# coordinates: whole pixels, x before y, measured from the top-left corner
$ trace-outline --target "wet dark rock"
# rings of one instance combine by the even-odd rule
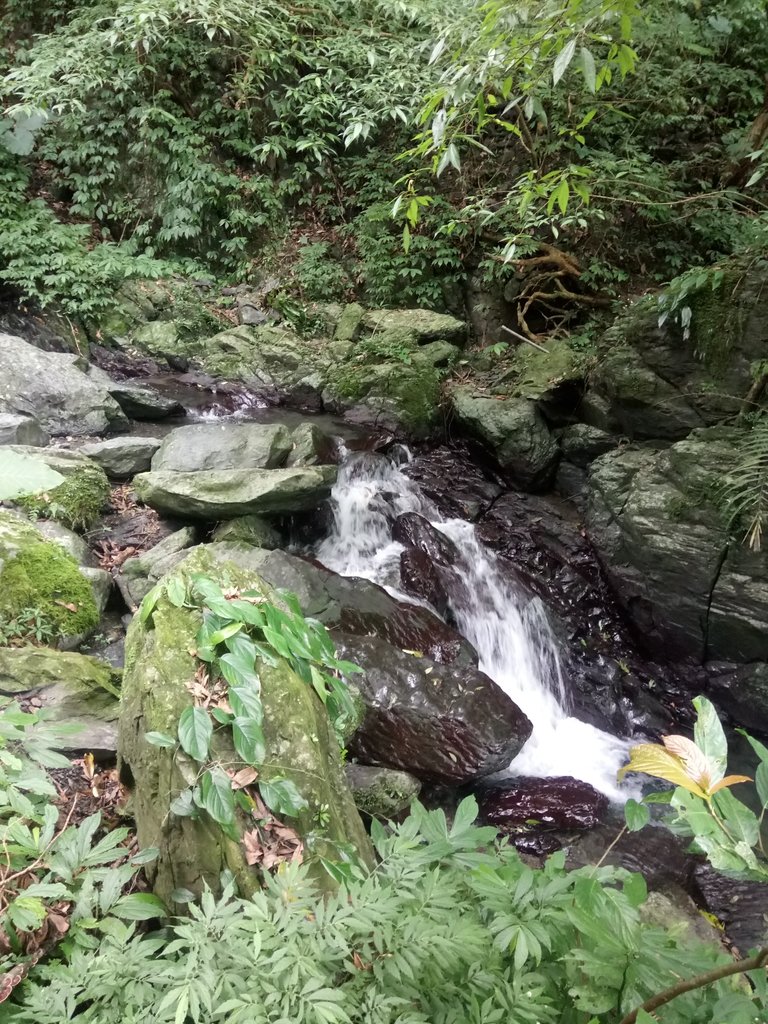
[[[431,447],[417,452],[412,462],[404,467],[404,472],[419,484],[425,494],[446,518],[462,518],[473,521],[483,512],[489,508],[502,492],[503,488],[492,472],[485,472],[474,451],[465,443],[458,443],[450,446]]]
[[[364,671],[352,681],[360,693],[365,710],[364,720],[349,743],[350,753],[364,763],[405,770],[423,780],[457,786],[505,768],[519,751],[531,733],[531,723],[505,693],[484,673],[466,666],[448,666],[398,650],[378,638],[341,635],[335,636],[340,656],[359,665]]]
[[[408,548],[400,554],[400,574],[401,588],[406,594],[428,602],[444,618],[450,613],[449,600],[439,568],[427,554],[415,548]]]
[[[503,831],[534,823],[538,823],[558,829],[591,829],[603,820],[608,809],[608,799],[589,784],[569,777],[539,778],[519,776],[506,779],[483,788],[477,795],[482,819]]]
[[[726,877],[713,869],[707,864],[701,864],[695,868],[692,881],[694,898],[710,913],[721,921],[728,936],[742,954],[746,955],[753,948],[765,945],[768,928],[768,884],[754,881],[744,881]]]
[[[119,349],[112,349],[96,344],[91,344],[89,348],[89,356],[93,365],[106,372],[113,381],[122,381],[151,376],[160,372],[160,366],[156,361],[150,358],[131,354]]]
[[[664,650],[669,657],[753,662],[768,659],[768,555],[732,541],[719,496],[722,478],[738,459],[738,447],[743,431],[728,427],[713,427],[697,431],[663,451],[629,448],[600,457],[591,468],[588,520],[589,534],[621,606],[648,647]]]
[[[282,588],[296,594],[304,613],[320,620],[331,630],[361,636],[374,636],[400,650],[415,651],[440,664],[463,666],[477,665],[477,654],[467,640],[426,608],[396,600],[382,588],[368,580],[339,576],[316,561],[291,555],[283,551],[268,551],[248,546],[218,543],[205,546],[217,560],[233,560],[236,564],[256,572],[274,588]]]
[[[527,490],[535,491],[544,490],[553,479],[559,457],[559,449],[535,403],[527,398],[512,398],[496,399],[473,393],[470,388],[455,388],[450,397],[452,412],[461,427],[478,438],[489,448],[505,477]]]
[[[727,711],[736,722],[752,731],[768,734],[768,665],[765,661],[738,666],[724,664],[707,665],[709,681],[708,694],[717,706]]]
[[[626,832],[619,836],[624,823],[620,809],[613,809],[604,823],[579,839],[569,850],[568,868],[578,868],[600,861],[642,874],[650,889],[666,892],[685,890],[689,891],[696,860],[688,851],[688,841],[674,835],[662,824],[651,824],[636,832]]]
[[[415,512],[408,512],[398,516],[393,526],[392,533],[392,538],[407,548],[417,549],[425,554],[433,561],[442,566],[451,566],[456,564],[459,555],[454,543],[431,524],[427,519]]]
[[[170,417],[183,415],[185,411],[183,406],[175,400],[164,396],[150,387],[113,383],[108,387],[109,392],[129,418],[140,420],[158,420]]]

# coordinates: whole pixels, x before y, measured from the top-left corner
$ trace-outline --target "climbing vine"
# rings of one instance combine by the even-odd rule
[[[175,607],[192,609],[202,615],[194,652],[199,666],[192,689],[197,703],[186,708],[180,716],[176,736],[151,731],[145,738],[152,744],[177,750],[200,765],[194,783],[175,797],[170,812],[179,816],[196,816],[202,809],[236,842],[240,837],[235,826],[237,808],[250,813],[255,806],[247,787],[254,787],[268,809],[279,815],[295,816],[308,805],[293,782],[285,777],[260,778],[266,757],[259,662],[275,667],[282,658],[323,702],[340,745],[356,722],[356,707],[344,677],[360,671],[357,665],[338,659],[329,632],[319,621],[305,618],[294,595],[279,591],[280,605],[257,590],[224,590],[202,574],[194,574],[188,582],[178,575],[158,585],[145,597],[140,610],[141,621],[149,623],[160,596],[165,596]],[[224,764],[215,756],[215,731],[227,731],[238,760]]]

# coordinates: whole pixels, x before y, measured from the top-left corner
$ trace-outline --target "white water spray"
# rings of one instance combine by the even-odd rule
[[[421,514],[454,543],[460,554],[455,569],[460,588],[448,598],[459,629],[478,651],[479,665],[521,708],[533,723],[533,734],[510,767],[509,773],[539,777],[570,776],[586,781],[611,798],[623,801],[630,793],[617,787],[616,773],[626,759],[627,743],[568,715],[569,702],[558,649],[543,603],[505,581],[493,554],[478,542],[473,525],[460,519],[444,520],[415,484],[391,461],[380,456],[351,456],[342,467],[333,492],[335,525],[331,535],[318,547],[318,558],[329,568],[343,575],[362,577],[378,583],[404,601],[415,600],[400,592],[399,561],[403,546],[391,539],[391,525],[397,516],[407,511]]]

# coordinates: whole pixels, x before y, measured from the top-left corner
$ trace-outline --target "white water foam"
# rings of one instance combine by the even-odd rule
[[[333,493],[335,523],[331,535],[320,544],[316,555],[327,567],[343,575],[363,577],[381,585],[403,601],[415,601],[400,591],[399,561],[403,546],[391,539],[391,525],[397,516],[406,512],[419,512],[456,545],[460,555],[455,569],[459,583],[458,592],[450,595],[451,608],[460,631],[477,648],[480,666],[518,705],[533,723],[533,734],[511,765],[508,773],[540,777],[571,776],[586,781],[615,801],[623,801],[633,793],[616,783],[617,771],[626,759],[628,743],[568,715],[569,701],[558,647],[542,602],[510,584],[501,573],[494,554],[478,542],[473,525],[459,519],[443,520],[434,506],[394,462],[381,456],[353,455],[342,465]]]

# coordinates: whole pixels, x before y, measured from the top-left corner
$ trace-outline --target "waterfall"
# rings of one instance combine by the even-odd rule
[[[625,800],[630,792],[617,786],[616,773],[626,759],[627,743],[569,715],[569,699],[557,643],[541,599],[532,597],[505,578],[493,553],[478,542],[473,525],[463,520],[442,518],[434,506],[393,460],[381,456],[357,455],[346,458],[333,491],[334,525],[331,534],[318,546],[317,557],[329,568],[343,575],[369,578],[403,601],[416,601],[400,590],[399,564],[403,546],[391,538],[391,525],[402,512],[417,512],[452,541],[459,552],[448,602],[458,627],[479,653],[479,668],[492,678],[524,711],[533,724],[533,734],[509,767],[508,773],[541,777],[567,775],[586,781],[614,800]]]

